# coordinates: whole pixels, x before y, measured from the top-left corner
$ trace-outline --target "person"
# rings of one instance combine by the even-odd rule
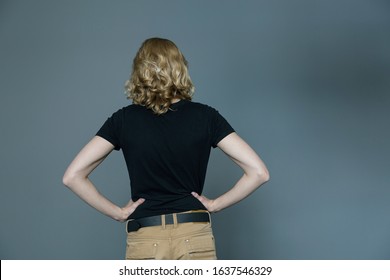
[[[210,106],[192,101],[194,88],[188,72],[187,61],[176,45],[170,40],[159,38],[150,38],[143,42],[134,59],[131,76],[125,85],[127,97],[132,100],[132,104],[117,111],[109,117],[91,140],[82,149],[67,168],[63,177],[63,183],[88,204],[105,215],[120,222],[126,222],[127,239],[126,248],[126,259],[216,259],[215,243],[211,225],[211,214],[220,211],[238,202],[248,196],[269,179],[269,173],[264,163],[256,153],[235,131],[221,114]],[[121,207],[113,203],[100,193],[88,177],[91,173],[112,151],[122,149],[131,182],[131,198],[125,206]],[[214,199],[207,198],[202,194],[211,147],[220,149],[243,170],[243,175],[227,192]]]

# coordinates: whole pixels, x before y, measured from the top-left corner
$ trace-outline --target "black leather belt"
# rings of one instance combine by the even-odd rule
[[[143,227],[158,226],[162,225],[162,215],[157,215],[159,216],[154,216],[137,219],[133,220],[129,220],[127,223],[127,232],[136,231]],[[208,212],[192,212],[190,213],[177,213],[176,215],[177,219],[177,223],[200,222],[210,222],[210,217]],[[173,214],[165,214],[165,223],[166,225],[170,224],[174,224]]]

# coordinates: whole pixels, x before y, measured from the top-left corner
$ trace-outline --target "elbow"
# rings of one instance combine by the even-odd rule
[[[259,186],[269,181],[270,179],[270,175],[268,169],[264,167],[259,167],[261,168],[257,168],[256,173],[256,179],[259,185]]]
[[[68,168],[65,172],[63,176],[62,181],[63,185],[64,185],[72,190],[76,188],[77,188],[78,185],[88,179],[88,174],[81,170],[82,171],[72,168]]]
[[[69,187],[70,187],[70,186],[72,183],[72,176],[67,173],[65,173],[62,179],[62,182],[64,186]]]
[[[62,181],[63,185],[69,188],[73,188],[71,187],[75,184],[74,183],[77,179],[77,178],[76,174],[72,173],[67,171],[67,173],[66,171],[62,179]]]

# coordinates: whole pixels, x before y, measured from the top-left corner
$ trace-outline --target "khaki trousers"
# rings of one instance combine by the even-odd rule
[[[202,222],[177,223],[174,213],[174,224],[164,225],[165,218],[162,214],[162,226],[153,226],[140,228],[139,230],[127,233],[127,238],[126,259],[139,260],[151,259],[160,260],[166,259],[173,260],[186,260],[190,259],[199,260],[208,260],[217,259],[216,254],[214,237],[212,231],[211,224]]]

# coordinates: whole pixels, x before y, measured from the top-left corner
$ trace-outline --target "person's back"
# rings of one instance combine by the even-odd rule
[[[219,211],[239,201],[244,198],[269,179],[266,167],[257,155],[234,131],[227,121],[212,107],[192,101],[193,86],[188,73],[186,60],[174,43],[165,39],[153,38],[145,41],[134,59],[132,74],[125,87],[129,98],[133,100],[133,104],[118,110],[105,122],[96,135],[83,149],[68,168],[64,176],[64,184],[68,186],[85,201],[101,212],[119,221],[127,221],[126,229],[128,233],[126,258],[131,259],[212,259],[216,259],[214,239],[210,224],[210,213]],[[122,150],[130,176],[132,198],[126,206],[121,208],[109,201],[97,191],[88,176],[104,159],[113,149]],[[244,170],[244,176],[227,192],[213,201],[201,195],[203,188],[211,147],[219,147]]]
[[[144,203],[137,208],[130,218],[136,218],[205,208],[196,198],[191,195],[192,190],[202,194],[211,147],[216,147],[217,142],[234,131],[224,118],[214,109],[208,106],[187,100],[180,100],[170,106],[170,110],[160,116],[143,106],[133,104],[121,109],[112,115],[98,132],[97,135],[104,138],[112,143],[116,149],[122,149],[131,181],[132,198],[136,200],[141,197],[145,199]]]

